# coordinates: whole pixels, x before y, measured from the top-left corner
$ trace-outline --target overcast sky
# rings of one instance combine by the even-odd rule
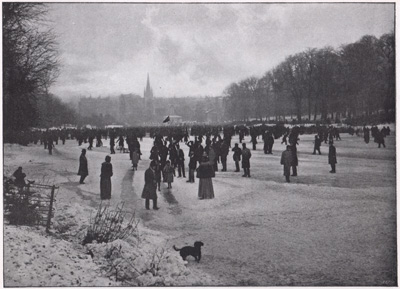
[[[329,45],[337,49],[340,45],[358,41],[364,34],[379,36],[394,30],[394,4],[352,4],[348,3],[334,4],[177,4],[149,4],[73,3],[57,4],[49,4],[50,16],[54,30],[59,36],[62,65],[61,75],[50,91],[65,99],[81,95],[104,96],[126,93],[136,93],[142,96],[148,74],[156,97],[204,95],[217,96],[231,83],[252,76],[260,77],[266,72],[284,60],[286,56],[311,48],[321,48]]]

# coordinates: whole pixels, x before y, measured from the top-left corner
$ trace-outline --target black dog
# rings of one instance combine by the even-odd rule
[[[173,247],[175,250],[180,252],[181,257],[182,257],[184,261],[188,255],[193,256],[197,262],[199,262],[201,258],[201,246],[205,245],[200,241],[196,241],[194,244],[194,247],[190,246],[186,246],[180,249],[176,248],[175,245]]]

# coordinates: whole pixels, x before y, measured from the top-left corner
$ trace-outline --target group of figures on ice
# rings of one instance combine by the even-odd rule
[[[212,126],[197,127],[190,131],[195,140],[190,140],[188,129],[180,127],[168,127],[152,128],[150,135],[154,140],[154,144],[150,152],[150,166],[145,172],[145,183],[142,196],[146,201],[145,206],[148,210],[150,206],[150,200],[153,200],[153,208],[158,210],[157,201],[157,190],[161,191],[161,182],[166,182],[170,190],[175,177],[186,178],[185,165],[185,154],[180,145],[185,145],[189,148],[188,159],[188,183],[195,183],[195,177],[199,179],[198,194],[199,199],[211,199],[215,197],[212,180],[219,169],[217,164],[222,164],[222,172],[227,171],[228,156],[231,151],[236,173],[240,171],[240,165],[244,171],[242,177],[251,177],[250,166],[251,152],[244,141],[245,136],[249,136],[253,151],[257,149],[257,140],[261,137],[264,143],[263,149],[265,154],[271,154],[275,139],[282,137],[282,143],[286,143],[286,150],[282,152],[280,163],[283,167],[283,172],[287,182],[290,182],[290,176],[297,176],[298,159],[297,148],[300,140],[299,135],[305,133],[315,133],[314,148],[313,154],[321,154],[320,148],[322,142],[329,143],[328,163],[331,167],[330,173],[335,173],[337,161],[334,140],[341,140],[339,129],[332,127],[316,127],[308,128],[296,126],[290,129],[282,126],[262,126],[253,127],[239,126],[220,127]],[[103,146],[102,139],[110,139],[110,154],[115,154],[115,143],[121,152],[129,152],[129,156],[132,163],[133,170],[137,170],[142,154],[140,146],[140,141],[146,133],[141,127],[121,130],[82,130],[47,132],[41,134],[47,137],[33,139],[31,143],[41,142],[51,155],[54,144],[58,145],[58,139],[65,145],[65,139],[76,139],[79,146],[88,143],[88,150],[94,149],[93,142],[96,139],[96,147]],[[113,169],[110,155],[107,155],[101,166],[100,181],[100,198],[106,200],[111,198]],[[365,126],[362,130],[349,128],[343,131],[352,134],[363,134],[365,143],[369,143],[370,133],[379,147],[385,147],[384,138],[391,133],[389,127],[383,127],[380,131],[375,125],[370,129]],[[85,178],[89,175],[87,154],[87,149],[83,149],[79,161],[78,175],[80,175],[80,184],[84,184]],[[237,142],[232,148],[231,142],[233,135],[238,135],[241,148]]]

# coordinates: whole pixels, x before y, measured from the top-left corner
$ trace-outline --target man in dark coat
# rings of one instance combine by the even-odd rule
[[[234,149],[233,147],[232,150],[234,152],[233,157],[233,159],[235,162],[236,169],[235,172],[240,172],[240,170],[239,163],[241,159],[242,151],[238,145],[238,143],[235,143]]]
[[[283,168],[284,170],[284,175],[286,179],[286,182],[290,182],[290,168],[292,163],[292,159],[291,146],[287,145],[289,146],[286,146],[286,150],[282,152],[280,164],[284,166]]]
[[[101,178],[100,183],[100,191],[101,199],[103,200],[107,199],[111,199],[111,178],[113,175],[113,170],[111,162],[111,158],[110,156],[106,156],[105,158],[105,162],[102,163],[101,169],[101,173],[100,178]]]
[[[268,154],[272,154],[272,150],[274,142],[274,138],[271,132],[267,132],[265,138],[265,146],[264,153]]]
[[[180,148],[179,144],[177,144],[178,156],[177,162],[178,168],[178,177],[184,176],[182,177],[185,178],[186,178],[185,174],[185,170],[184,163],[185,159],[183,150]]]
[[[186,182],[193,183],[195,182],[194,173],[196,169],[197,165],[197,160],[195,156],[194,151],[191,151],[189,155],[190,160],[189,161],[189,180]]]
[[[251,135],[251,141],[253,146],[253,150],[256,150],[257,139],[257,135],[255,131],[254,130],[253,128],[253,133]]]
[[[79,160],[79,164],[78,175],[82,176],[81,177],[79,182],[80,184],[84,184],[84,180],[88,174],[88,164],[86,156],[86,149],[82,149],[82,152]]]
[[[292,169],[293,171],[292,176],[297,176],[298,157],[297,156],[297,148],[296,144],[292,144],[294,145],[291,145],[291,152],[292,158],[291,156],[292,162]]]
[[[155,172],[156,164],[153,160],[152,162],[151,160],[149,168],[145,171],[145,183],[141,197],[145,199],[145,207],[148,211],[150,208],[150,199],[154,200],[153,201],[153,208],[154,210],[158,210],[157,203],[157,195],[156,191],[157,189],[157,185],[155,177]]]
[[[367,143],[368,145],[370,138],[370,132],[369,128],[364,126],[363,131],[364,135],[364,139],[365,143]]]
[[[384,138],[385,136],[383,132],[378,130],[377,129],[375,140],[376,143],[378,143],[378,148],[382,148],[381,147],[382,144],[384,148],[386,147],[385,144]]]
[[[18,168],[13,174],[13,175],[15,178],[15,179],[14,183],[17,187],[22,189],[26,184],[25,180],[26,174],[22,172],[22,167],[18,167]]]
[[[224,140],[221,145],[220,149],[220,153],[222,165],[222,170],[223,172],[227,171],[227,156],[229,153],[229,146],[227,141],[225,140]]]
[[[247,148],[245,143],[242,143],[243,148],[242,151],[242,167],[244,170],[244,175],[241,176],[243,177],[250,177],[250,163],[251,153],[249,149]]]
[[[336,156],[336,149],[332,142],[328,143],[330,144],[329,148],[328,161],[331,166],[332,170],[331,169],[330,173],[336,173],[336,165],[337,161]]]
[[[316,153],[317,150],[320,156],[321,155],[320,148],[321,144],[321,140],[318,135],[315,135],[314,146],[314,148],[313,155],[317,154]]]

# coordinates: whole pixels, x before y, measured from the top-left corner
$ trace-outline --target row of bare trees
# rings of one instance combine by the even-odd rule
[[[320,116],[322,120],[336,116],[353,117],[361,115],[368,115],[382,111],[387,113],[394,110],[395,104],[395,42],[394,33],[383,34],[379,39],[373,36],[364,36],[358,41],[335,49],[328,47],[321,49],[311,49],[289,56],[277,66],[264,74],[262,78],[250,77],[239,82],[231,84],[224,90],[226,114],[233,120],[246,120],[250,118],[255,118],[259,119],[273,117],[278,119],[282,116],[295,115],[299,121],[303,117],[313,120]]]
[[[7,2],[2,3],[3,13],[3,109],[4,130],[21,130],[46,122],[51,122],[51,113],[55,115],[63,114],[63,109],[67,110],[64,114],[70,113],[61,101],[49,94],[48,90],[58,76],[60,64],[56,36],[50,28],[46,19],[47,9],[46,5],[38,3],[28,3]]]

